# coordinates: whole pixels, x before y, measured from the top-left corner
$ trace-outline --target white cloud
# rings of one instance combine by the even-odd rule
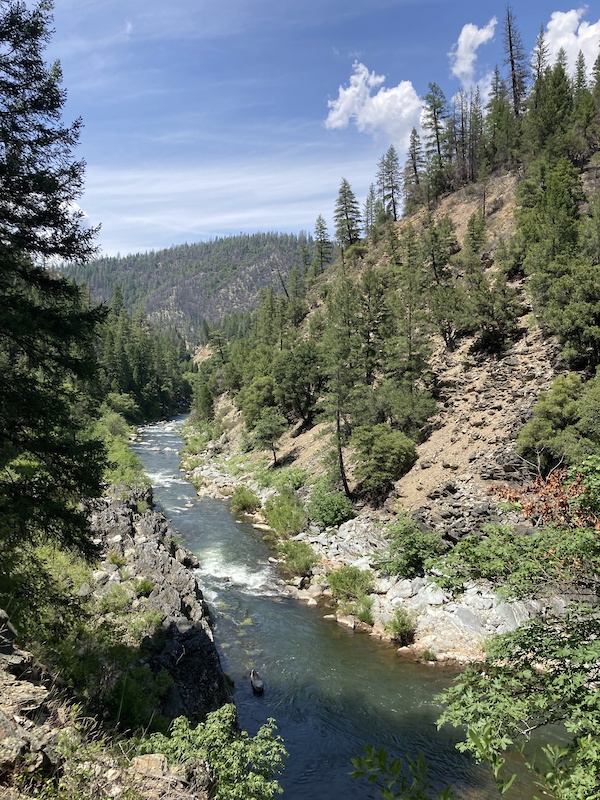
[[[460,80],[462,86],[468,89],[473,87],[476,82],[475,75],[475,66],[478,48],[492,40],[497,22],[494,16],[485,27],[479,29],[476,25],[469,23],[464,25],[457,41],[452,48],[449,54],[452,74]]]
[[[569,69],[573,71],[579,51],[583,52],[585,58],[588,74],[591,75],[592,69],[600,48],[600,19],[593,23],[582,21],[587,9],[580,8],[564,12],[555,11],[551,14],[551,18],[546,30],[546,41],[551,62],[554,61],[561,47],[565,50]]]
[[[340,86],[337,99],[328,101],[329,112],[324,125],[329,129],[345,128],[353,120],[358,130],[390,141],[403,152],[407,150],[411,129],[419,124],[422,102],[410,81],[403,81],[395,87],[389,88],[384,87],[385,77],[369,71],[363,63],[355,62],[353,66],[354,72],[347,87]]]
[[[344,167],[328,153],[317,158],[307,152],[301,159],[283,155],[275,159],[242,160],[160,168],[153,166],[124,169],[115,168],[103,169],[88,167],[85,194],[81,201],[92,225],[103,224],[97,241],[105,255],[112,255],[158,249],[177,244],[248,232],[277,230],[283,232],[312,231],[318,214],[323,215],[333,231],[332,213]],[[365,195],[373,178],[373,162],[367,153],[363,159],[356,158],[348,175],[357,196]]]

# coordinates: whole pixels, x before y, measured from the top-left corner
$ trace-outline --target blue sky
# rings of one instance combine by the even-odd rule
[[[383,153],[393,143],[403,162],[410,128],[418,124],[422,97],[432,80],[441,85],[449,99],[462,86],[485,85],[496,63],[502,68],[502,22],[505,0],[489,3],[460,0],[169,0],[54,0],[54,34],[47,56],[60,59],[67,93],[66,120],[82,116],[85,125],[77,154],[87,161],[86,192],[79,202],[93,224],[102,224],[98,241],[104,255],[135,252],[244,232],[269,231],[312,232],[317,215],[323,214],[332,232],[331,218],[341,179],[347,178],[362,204]],[[512,6],[525,47],[530,52],[542,24],[554,54],[562,44],[573,62],[581,47],[591,68],[600,46],[600,15],[597,8],[537,0],[514,0]]]

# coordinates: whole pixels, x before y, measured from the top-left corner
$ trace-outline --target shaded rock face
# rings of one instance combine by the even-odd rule
[[[0,784],[4,776],[12,772],[17,765],[25,761],[29,771],[38,770],[43,774],[52,775],[58,768],[60,761],[55,749],[56,733],[51,722],[50,692],[42,669],[36,665],[31,654],[18,648],[15,643],[16,634],[5,612],[0,609]]]
[[[100,797],[120,797],[129,791],[142,800],[208,800],[212,793],[212,780],[209,774],[197,768],[193,771],[169,767],[164,756],[158,754],[135,757],[128,766],[108,751],[95,746],[92,751],[86,752],[87,740],[73,725],[73,710],[52,691],[50,678],[34,660],[32,655],[16,646],[16,634],[5,612],[0,609],[0,797],[17,800],[30,796],[10,787],[14,775],[20,775],[26,787],[28,778],[64,781],[64,787],[73,788],[73,796]],[[69,740],[74,755],[67,757],[60,743]]]
[[[197,558],[174,542],[166,517],[151,508],[138,514],[141,500],[146,505],[151,504],[151,489],[143,496],[130,495],[123,499],[116,496],[98,501],[89,514],[93,535],[103,555],[100,567],[94,574],[94,587],[89,590],[99,596],[111,591],[115,584],[145,581],[151,590],[143,603],[133,599],[133,610],[153,611],[162,617],[161,625],[163,633],[157,640],[146,637],[143,649],[149,653],[149,664],[154,671],[165,669],[172,677],[175,685],[170,691],[161,712],[170,717],[184,715],[195,721],[205,720],[207,714],[231,700],[213,637],[210,615],[192,568],[198,565]],[[121,563],[125,565],[127,581],[123,580],[123,570],[116,566]]]

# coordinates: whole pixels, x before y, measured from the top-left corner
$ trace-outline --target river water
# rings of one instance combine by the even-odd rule
[[[393,647],[338,626],[334,621],[323,619],[324,611],[281,596],[277,572],[268,560],[270,554],[260,534],[249,524],[235,522],[224,501],[198,497],[179,467],[181,417],[171,422],[147,426],[134,446],[152,482],[155,499],[185,543],[200,559],[199,582],[215,616],[215,638],[225,671],[234,682],[234,698],[242,727],[253,735],[269,717],[274,717],[289,754],[281,780],[285,800],[324,798],[332,800],[364,800],[380,796],[371,785],[350,777],[351,757],[362,753],[365,745],[384,746],[391,758],[423,753],[429,762],[431,782],[437,789],[450,784],[457,798],[487,800],[498,797],[486,770],[456,750],[453,730],[438,732],[435,722],[441,710],[433,698],[450,683],[454,674],[447,668],[417,664],[398,658]],[[265,681],[265,694],[259,697],[252,693],[248,678],[249,669],[256,668]],[[532,798],[530,790],[509,794],[513,800]]]

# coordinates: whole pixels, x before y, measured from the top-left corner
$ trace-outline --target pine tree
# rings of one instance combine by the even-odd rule
[[[448,136],[447,138],[448,106],[444,93],[437,83],[429,83],[429,91],[424,97],[423,127],[427,134],[426,141],[428,199],[433,200],[440,196],[447,188],[446,162]]]
[[[94,377],[96,329],[105,311],[89,308],[86,292],[46,269],[61,259],[83,260],[93,255],[95,231],[84,229],[74,203],[83,189],[83,163],[72,158],[81,125],[80,120],[67,127],[60,120],[65,97],[58,64],[48,66],[42,58],[51,33],[50,6],[43,1],[28,9],[25,3],[4,0],[0,4],[0,332],[0,547],[3,551],[3,570],[17,569],[10,556],[37,539],[51,539],[92,552],[85,516],[78,501],[100,493],[103,462],[102,447],[86,433],[90,400],[86,384]]]
[[[405,202],[405,207],[407,211],[412,211],[418,207],[423,201],[423,182],[425,167],[425,158],[421,141],[416,128],[413,128],[410,136],[407,163],[405,164],[403,185]]]
[[[356,385],[361,382],[361,374],[359,358],[360,350],[360,338],[358,334],[356,323],[359,311],[360,297],[357,288],[341,270],[335,280],[327,297],[327,317],[323,340],[327,379],[326,409],[334,424],[334,441],[337,476],[347,496],[351,496],[346,474],[344,454],[344,448],[351,430],[352,396]]]
[[[596,147],[595,133],[593,124],[596,112],[594,98],[592,92],[588,86],[586,66],[584,54],[580,51],[577,58],[576,69],[573,85],[573,104],[571,122],[567,135],[567,151],[572,161],[581,169]]]
[[[497,66],[494,72],[484,125],[485,129],[486,155],[492,170],[511,164],[515,140],[514,133],[514,118],[511,112],[506,85]]]
[[[400,209],[401,185],[401,179],[398,155],[393,145],[390,145],[384,156],[380,159],[378,168],[377,181],[385,212],[396,222],[398,218]]]
[[[374,184],[371,182],[366,200],[365,201],[363,215],[363,230],[366,239],[370,238],[375,223],[375,219],[377,199]]]
[[[504,42],[505,62],[509,67],[509,81],[512,110],[517,120],[521,117],[523,112],[526,93],[527,66],[526,55],[520,34],[516,26],[515,16],[510,4],[507,4],[504,22]]]
[[[330,239],[326,223],[322,215],[318,215],[315,225],[315,245],[313,263],[314,276],[320,275],[331,262],[333,247],[332,243]]]
[[[360,241],[360,232],[362,223],[359,204],[353,191],[348,181],[344,178],[341,183],[334,211],[334,220],[336,224],[335,232],[337,240],[344,249],[347,249]]]

